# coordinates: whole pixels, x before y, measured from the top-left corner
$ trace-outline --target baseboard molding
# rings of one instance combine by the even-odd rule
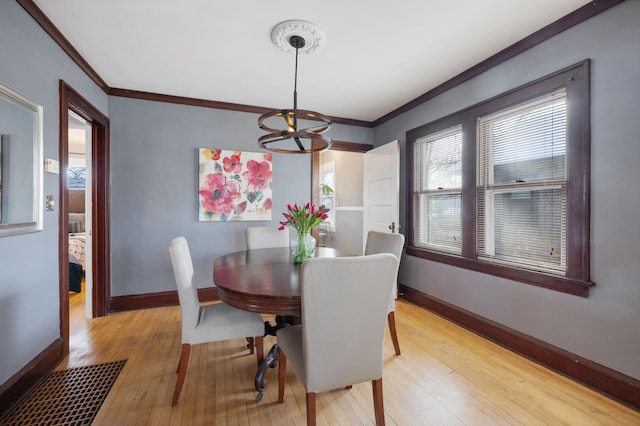
[[[153,308],[157,307],[178,305],[179,303],[177,291],[167,291],[163,292],[149,293],[144,294],[130,295],[112,297],[110,301],[111,312],[116,312],[141,309]],[[200,302],[207,302],[219,300],[216,287],[198,288],[198,294]]]
[[[496,322],[480,316],[411,288],[400,284],[402,298],[419,306],[429,310],[504,347],[601,393],[637,410],[640,410],[640,380],[628,376],[535,338],[516,331]]]
[[[63,340],[59,338],[54,341],[37,356],[15,374],[6,382],[0,386],[0,417],[12,407],[16,403],[39,381],[54,368],[63,359]]]

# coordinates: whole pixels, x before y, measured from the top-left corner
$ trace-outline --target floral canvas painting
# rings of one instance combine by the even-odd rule
[[[208,148],[199,148],[199,221],[246,221],[271,220],[272,214],[272,157],[271,153],[245,152]]]

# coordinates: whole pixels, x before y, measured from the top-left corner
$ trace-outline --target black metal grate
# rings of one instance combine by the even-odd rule
[[[125,364],[126,360],[87,366],[52,372],[24,398],[4,415],[0,420],[1,426],[19,425],[90,425],[111,388]]]

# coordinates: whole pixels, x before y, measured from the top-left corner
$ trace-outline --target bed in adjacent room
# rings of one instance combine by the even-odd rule
[[[84,190],[69,190],[69,227],[68,231],[69,247],[69,290],[75,292],[81,292],[81,284],[86,268],[86,242],[85,225],[86,221],[84,209]]]

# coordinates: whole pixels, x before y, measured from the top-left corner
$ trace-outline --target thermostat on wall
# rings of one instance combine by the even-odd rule
[[[54,159],[46,158],[44,160],[44,171],[50,173],[59,174],[59,161]]]

